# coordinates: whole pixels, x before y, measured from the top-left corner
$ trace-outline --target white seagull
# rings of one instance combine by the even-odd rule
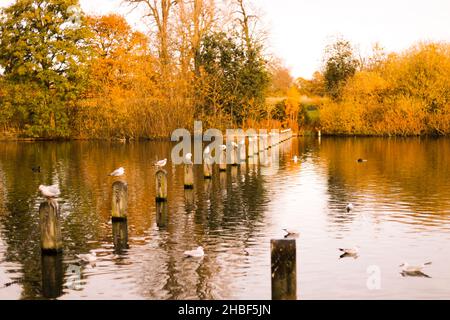
[[[432,263],[433,262],[428,262],[424,263],[421,265],[415,265],[417,266],[410,265],[406,262],[404,262],[398,267],[401,267],[403,272],[407,273],[422,273],[424,268],[428,265],[431,265]]]
[[[349,212],[353,210],[354,209],[354,205],[352,203],[348,203],[350,204],[347,204],[346,209],[347,212]]]
[[[86,254],[79,254],[75,256],[84,262],[90,263],[94,263],[97,260],[96,253],[94,252]]]
[[[223,151],[225,151],[227,149],[226,145],[220,145],[220,149]]]
[[[108,175],[111,176],[116,177],[123,176],[125,172],[125,169],[122,167],[119,168],[115,170],[111,173]]]
[[[210,153],[210,149],[209,146],[207,146],[204,151],[205,156],[206,155]]]
[[[189,162],[191,162],[192,158],[192,153],[187,153],[185,157],[185,159]]]
[[[356,246],[352,248],[339,248],[340,251],[343,252],[343,256],[345,255],[354,257],[358,255],[359,253],[359,248],[360,247]]]
[[[167,163],[167,159],[162,159],[164,160],[160,160],[156,162],[155,163],[154,165],[159,168],[160,168],[164,167]]]
[[[281,229],[285,232],[285,238],[292,237],[297,237],[301,234],[296,230],[291,229],[283,228],[285,229]]]
[[[186,257],[190,257],[199,258],[204,256],[204,250],[202,246],[199,246],[197,249],[193,250],[189,250],[184,252],[184,254]]]
[[[59,185],[44,186],[46,185],[41,185],[40,184],[39,189],[44,197],[48,199],[52,199],[57,198],[60,194],[60,190],[58,186]]]

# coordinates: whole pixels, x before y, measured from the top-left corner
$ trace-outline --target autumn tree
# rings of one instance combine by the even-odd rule
[[[87,56],[86,40],[89,36],[84,24],[84,17],[78,5],[78,0],[21,0],[3,9],[0,18],[0,65],[4,70],[5,79],[8,83],[8,99],[2,103],[7,104],[13,108],[14,117],[18,120],[29,135],[53,137],[66,136],[70,135],[69,116],[73,110],[75,102],[83,85],[83,66]]]

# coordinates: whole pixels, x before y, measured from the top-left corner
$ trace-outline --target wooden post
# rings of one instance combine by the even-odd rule
[[[272,292],[272,300],[297,300],[297,293],[296,286],[297,288],[296,265],[296,243],[295,239],[283,239],[281,240],[271,239],[271,260]]]
[[[241,140],[239,144],[239,162],[241,163],[245,163],[246,159],[246,147],[245,138]]]
[[[168,186],[167,177],[167,173],[168,172],[163,169],[159,169],[156,173],[156,202],[166,202],[168,197],[167,186]]]
[[[227,169],[227,154],[226,150],[221,150],[220,153],[219,165],[219,169],[221,172],[225,172]]]
[[[184,168],[184,188],[187,189],[193,189],[194,187],[194,179],[193,164],[191,163],[185,163]]]
[[[248,140],[248,152],[247,154],[248,158],[252,158],[253,157],[254,143],[254,139],[253,137],[249,137]]]
[[[41,255],[42,277],[42,295],[46,298],[51,299],[55,299],[61,296],[63,292],[63,282],[64,277],[63,266],[63,254],[57,254],[55,255]]]
[[[254,136],[253,153],[254,155],[258,155],[259,153],[259,136],[257,135],[255,136]]]
[[[232,166],[237,166],[239,165],[238,158],[238,152],[239,146],[237,147],[232,146],[231,155],[231,162]]]
[[[204,159],[203,170],[204,178],[207,179],[212,179],[212,163],[211,158],[209,155],[205,155]]]
[[[157,225],[159,228],[163,228],[167,227],[168,223],[168,203],[166,202],[157,202],[156,205],[156,217]]]
[[[127,222],[126,220],[124,221],[116,221],[112,222],[112,230],[113,236],[114,252],[116,254],[122,254],[124,250],[128,249],[128,235]]]
[[[58,202],[54,200],[49,200],[41,203],[39,208],[40,220],[41,242],[41,250],[43,254],[56,254],[62,252],[63,245],[62,240],[60,222],[59,220],[60,216],[60,212]]]
[[[112,213],[111,213],[113,221],[122,221],[127,219],[127,213],[128,191],[128,187],[126,182],[120,181],[114,181],[112,189],[113,189],[112,200]]]

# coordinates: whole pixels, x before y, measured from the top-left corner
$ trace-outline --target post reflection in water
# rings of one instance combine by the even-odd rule
[[[113,239],[114,249],[114,253],[120,255],[124,253],[124,251],[128,249],[128,224],[126,220],[124,221],[113,221],[112,224]]]
[[[270,241],[284,236],[282,228],[296,229],[301,234],[297,241],[297,270],[298,290],[304,299],[375,298],[450,298],[450,290],[444,280],[450,277],[450,170],[448,159],[450,155],[450,139],[320,138],[310,137],[289,140],[253,156],[238,167],[229,166],[226,172],[219,173],[218,165],[214,165],[212,180],[204,179],[202,166],[195,166],[194,190],[183,190],[183,168],[170,162],[172,144],[168,142],[115,143],[111,142],[72,142],[0,143],[0,298],[35,299],[107,298],[184,299],[270,299]],[[60,200],[63,255],[58,257],[41,257],[38,206],[43,200],[38,191],[38,185],[58,183],[62,192]],[[111,224],[111,180],[106,177],[110,170],[122,166],[126,169],[128,188],[128,221]],[[168,202],[156,203],[155,169],[149,164],[149,154],[159,159],[168,158]],[[427,268],[428,278],[402,277],[398,265],[405,261],[414,264],[433,261]],[[367,269],[375,265],[382,273],[382,290],[367,290]],[[93,251],[99,253],[96,266],[80,265],[74,256]],[[63,285],[69,269],[75,266],[82,267],[83,277],[71,285]],[[339,247],[349,248],[360,246],[359,259],[339,259]],[[186,259],[182,253],[202,245],[206,254],[203,259]],[[351,202],[355,209],[348,214],[344,208]],[[41,165],[41,172],[32,172],[30,168]],[[300,158],[297,164],[292,160],[295,154]],[[369,161],[358,164],[359,157]]]
[[[62,254],[48,255],[43,254],[41,258],[42,272],[42,294],[44,298],[53,299],[57,298],[61,296],[63,291],[64,274],[63,267],[63,258]]]

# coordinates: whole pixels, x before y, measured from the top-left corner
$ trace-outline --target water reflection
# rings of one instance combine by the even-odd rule
[[[283,237],[282,228],[289,226],[302,232],[297,240],[299,289],[303,298],[409,298],[450,297],[450,290],[442,285],[449,276],[450,185],[446,182],[450,179],[450,141],[445,139],[363,139],[322,137],[320,142],[315,138],[295,139],[253,156],[251,161],[221,173],[216,165],[212,180],[204,179],[202,167],[196,166],[194,190],[183,190],[183,168],[168,162],[168,203],[155,203],[155,169],[149,158],[170,158],[171,142],[147,142],[123,144],[100,142],[26,143],[0,143],[0,298],[27,299],[52,298],[100,298],[202,299],[241,298],[270,299],[269,239]],[[64,254],[59,260],[40,258],[38,204],[43,201],[37,190],[39,184],[59,183],[63,192],[60,200]],[[126,168],[128,187],[128,222],[111,223],[111,180],[105,176],[120,165]],[[399,274],[397,266],[402,261],[433,259],[432,278],[410,279]],[[372,292],[366,288],[366,268],[371,265],[380,266],[383,276],[383,290]],[[91,251],[99,253],[96,267],[82,266],[77,279],[75,255]],[[338,247],[361,246],[359,259],[339,259]],[[182,253],[199,245],[205,247],[206,256],[201,261],[185,259]],[[351,201],[356,209],[348,214],[344,207]],[[279,167],[275,167],[273,156],[280,152]],[[299,164],[292,161],[293,155],[299,155]],[[41,166],[40,172],[32,172],[33,166]],[[367,163],[357,163],[358,158],[368,159]]]

